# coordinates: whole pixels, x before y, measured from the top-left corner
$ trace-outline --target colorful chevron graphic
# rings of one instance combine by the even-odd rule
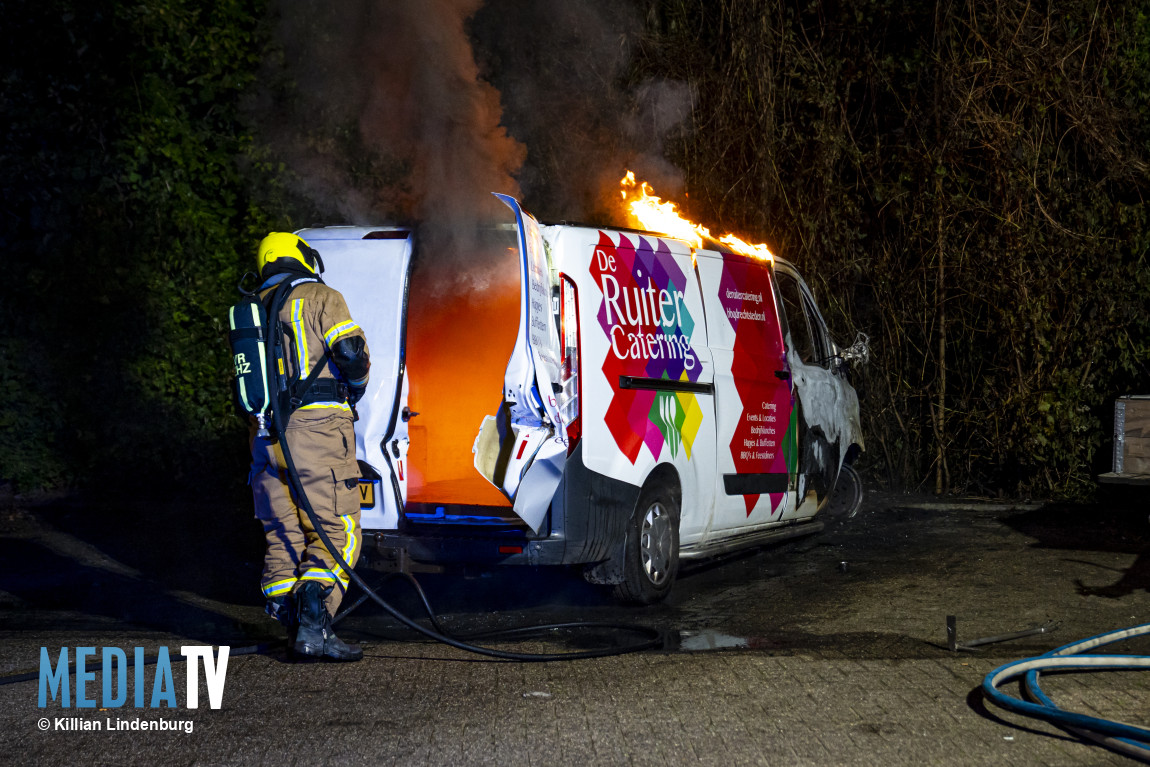
[[[600,232],[590,272],[603,297],[597,317],[611,344],[602,368],[614,392],[606,414],[606,423],[618,446],[634,465],[644,444],[658,461],[665,448],[673,459],[682,452],[689,460],[703,417],[697,394],[619,388],[620,376],[696,382],[701,372],[700,359],[690,344],[696,321],[685,306],[685,292],[688,276],[673,257],[667,244],[659,238]]]

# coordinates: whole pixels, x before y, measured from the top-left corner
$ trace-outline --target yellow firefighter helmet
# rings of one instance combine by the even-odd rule
[[[315,249],[310,247],[306,241],[294,234],[281,232],[272,232],[261,241],[258,248],[257,264],[261,276],[268,266],[284,259],[292,259],[303,265],[312,275],[324,269],[318,253]]]

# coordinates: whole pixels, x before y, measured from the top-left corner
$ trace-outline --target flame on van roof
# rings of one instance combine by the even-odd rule
[[[705,240],[712,240],[723,244],[736,253],[772,261],[774,257],[766,244],[751,244],[732,234],[725,234],[720,237],[714,237],[708,228],[690,221],[680,214],[675,203],[663,200],[653,194],[653,188],[646,182],[637,182],[634,172],[628,170],[620,182],[622,198],[629,213],[644,229],[665,234],[685,241],[696,247],[703,247]]]

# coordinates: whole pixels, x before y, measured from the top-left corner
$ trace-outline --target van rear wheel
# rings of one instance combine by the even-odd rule
[[[849,464],[842,465],[831,501],[834,516],[841,516],[850,520],[856,516],[863,503],[865,492],[863,482],[857,471]]]
[[[679,560],[679,507],[671,492],[661,487],[644,490],[628,527],[624,558],[624,580],[614,588],[616,597],[629,603],[652,604],[661,601],[669,593],[677,575]]]

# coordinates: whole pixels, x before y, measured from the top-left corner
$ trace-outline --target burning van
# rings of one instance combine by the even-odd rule
[[[862,448],[858,399],[847,378],[846,360],[866,348],[843,352],[831,341],[810,291],[794,268],[782,260],[741,255],[712,240],[699,247],[680,239],[642,231],[538,223],[510,197],[501,197],[516,217],[503,281],[447,299],[415,283],[413,234],[402,228],[326,227],[298,232],[324,255],[327,282],[342,292],[356,321],[365,329],[372,355],[371,384],[358,406],[357,445],[363,476],[360,484],[366,553],[415,563],[581,565],[589,582],[612,585],[625,600],[651,604],[671,589],[680,562],[817,531],[841,472],[858,482],[849,466]]]

